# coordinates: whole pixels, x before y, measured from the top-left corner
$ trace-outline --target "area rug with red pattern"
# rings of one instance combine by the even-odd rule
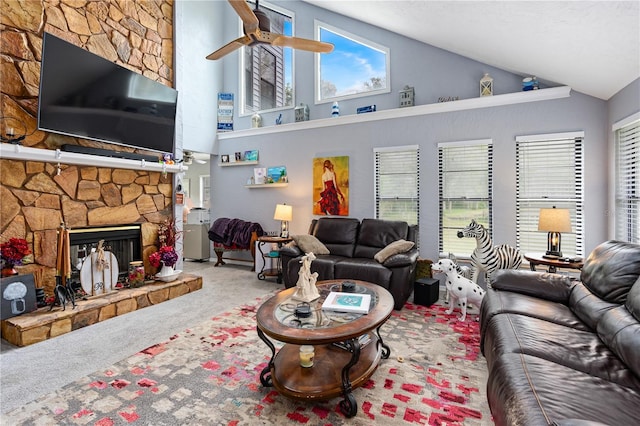
[[[467,315],[467,322],[458,322],[456,315],[445,314],[446,307],[439,303],[426,307],[409,303],[400,311],[395,311],[381,330],[382,337],[391,349],[391,356],[381,362],[377,370],[365,385],[352,391],[358,405],[356,417],[346,418],[339,408],[341,398],[315,403],[290,400],[273,389],[260,384],[260,372],[268,363],[271,352],[257,336],[255,318],[261,300],[215,317],[121,361],[103,371],[96,372],[55,392],[2,415],[2,424],[11,425],[187,425],[267,425],[271,424],[330,425],[492,425],[485,389],[487,376],[486,362],[479,352],[479,325],[476,314]]]

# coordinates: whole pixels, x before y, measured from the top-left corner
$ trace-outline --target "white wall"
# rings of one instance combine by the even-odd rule
[[[312,218],[312,158],[347,154],[350,158],[350,216],[359,218],[372,217],[374,212],[373,181],[373,148],[417,144],[421,151],[420,179],[421,195],[420,242],[422,257],[436,258],[438,243],[438,181],[437,142],[491,138],[494,142],[494,241],[515,245],[515,137],[520,135],[577,131],[585,131],[585,248],[587,253],[607,238],[607,224],[609,136],[607,102],[574,91],[569,98],[508,106],[289,132],[220,140],[218,152],[227,154],[253,149],[259,150],[261,167],[287,165],[290,184],[285,188],[246,189],[244,185],[253,172],[253,166],[229,167],[212,166],[212,221],[219,217],[235,217],[258,222],[268,231],[277,231],[279,222],[272,220],[275,204],[285,202],[294,206],[294,217],[290,226],[292,233],[305,233]],[[520,91],[522,77],[362,23],[300,2],[273,2],[296,12],[296,35],[313,39],[313,18],[318,19],[391,48],[391,93],[341,102],[341,114],[354,113],[357,106],[377,104],[379,110],[397,108],[398,92],[407,84],[416,88],[416,104],[435,103],[440,96],[458,96],[462,99],[478,97],[479,81],[485,71],[492,75],[496,94]],[[313,55],[307,52],[295,52],[296,104],[303,102],[311,106],[311,119],[329,117],[330,104],[313,105]],[[238,56],[235,52],[223,60],[224,77],[223,90],[238,93]],[[235,129],[250,128],[250,118],[235,116]],[[224,43],[237,36],[237,25],[227,25]],[[225,20],[237,24],[236,16],[229,6],[223,9]],[[263,123],[272,124],[278,113],[263,114]],[[284,123],[293,122],[293,109],[283,111]]]

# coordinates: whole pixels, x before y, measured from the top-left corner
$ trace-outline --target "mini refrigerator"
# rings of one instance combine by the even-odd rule
[[[210,258],[210,247],[211,243],[208,237],[208,230],[209,226],[208,223],[202,223],[198,224],[185,224],[183,229],[184,231],[184,258],[196,260],[205,260]]]

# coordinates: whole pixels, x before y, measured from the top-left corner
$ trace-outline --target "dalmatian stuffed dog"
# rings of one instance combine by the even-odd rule
[[[446,288],[449,294],[449,309],[445,312],[450,315],[456,305],[460,306],[461,314],[459,321],[466,321],[466,310],[469,303],[479,308],[486,291],[469,279],[464,277],[457,271],[455,263],[449,259],[442,259],[432,265],[432,271],[436,273],[442,273],[446,274],[445,281]]]

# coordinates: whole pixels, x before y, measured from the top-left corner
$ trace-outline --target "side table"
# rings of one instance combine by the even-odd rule
[[[523,256],[529,262],[531,271],[535,271],[537,265],[543,265],[548,266],[548,272],[555,273],[558,268],[581,270],[583,266],[583,259],[577,259],[565,260],[568,258],[547,258],[541,253],[528,253]]]
[[[288,237],[266,236],[262,236],[258,238],[258,246],[263,262],[262,270],[257,274],[258,280],[263,280],[267,277],[275,276],[277,280],[277,283],[282,283],[282,266],[279,251],[275,250],[271,250],[271,244],[277,244],[278,248],[280,248],[285,244],[293,240]],[[267,258],[272,259],[276,259],[276,268],[266,268]],[[269,251],[262,250],[266,244],[269,244]]]

